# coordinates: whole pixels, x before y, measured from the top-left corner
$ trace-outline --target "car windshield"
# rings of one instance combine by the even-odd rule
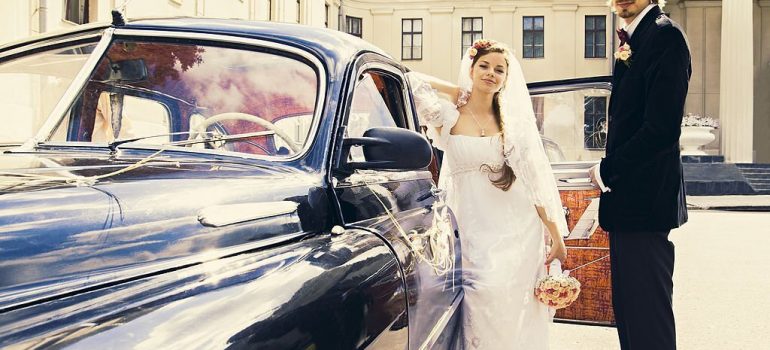
[[[34,136],[83,66],[90,54],[94,49],[97,43],[86,43],[47,50],[5,61],[0,63],[0,122],[3,126],[0,130],[0,143],[5,144],[20,143]]]
[[[110,45],[82,90],[48,142],[87,142],[100,144],[161,145],[279,157],[296,155],[303,150],[313,128],[319,81],[316,69],[300,57],[272,49],[229,47],[178,40],[172,41],[146,41],[116,39]]]

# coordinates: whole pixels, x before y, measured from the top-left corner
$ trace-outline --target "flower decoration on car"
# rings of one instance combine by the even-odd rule
[[[487,49],[491,47],[495,44],[495,42],[487,39],[477,39],[468,50],[468,54],[470,59],[472,60],[478,54],[478,50],[483,49]]]
[[[581,290],[581,285],[579,281],[565,273],[557,273],[557,274],[545,276],[538,281],[535,291],[535,296],[540,302],[550,307],[557,309],[565,308],[572,304],[578,297]]]
[[[614,58],[623,62],[628,67],[630,67],[631,61],[630,59],[633,53],[629,44],[625,43],[617,49],[614,54]]]
[[[711,117],[696,115],[698,114],[688,113],[682,120],[681,127],[710,127],[716,129],[719,127],[719,122]]]

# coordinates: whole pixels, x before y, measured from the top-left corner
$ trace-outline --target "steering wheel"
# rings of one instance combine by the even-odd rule
[[[301,151],[300,147],[296,144],[292,138],[274,124],[261,117],[251,114],[236,112],[226,112],[224,113],[217,114],[205,119],[199,124],[193,126],[194,130],[191,130],[190,137],[188,138],[192,139],[203,133],[211,126],[222,121],[229,120],[242,120],[255,123],[273,132],[278,136],[286,143],[293,153],[297,153]]]

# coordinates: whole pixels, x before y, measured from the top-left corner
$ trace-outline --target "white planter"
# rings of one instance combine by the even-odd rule
[[[682,131],[680,137],[681,155],[705,155],[707,154],[703,151],[699,148],[715,140],[715,134],[711,133],[712,127],[694,126],[689,126],[685,127],[682,127]]]

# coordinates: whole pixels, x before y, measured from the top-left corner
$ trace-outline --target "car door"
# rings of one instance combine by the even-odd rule
[[[346,228],[366,229],[374,235],[378,235],[390,245],[400,262],[407,294],[408,321],[392,327],[408,327],[408,343],[410,349],[447,349],[451,343],[457,321],[462,294],[460,274],[460,248],[456,230],[428,168],[417,170],[390,169],[386,170],[351,170],[345,165],[366,160],[361,148],[355,146],[337,158],[332,182]],[[412,111],[410,97],[401,68],[384,57],[373,54],[365,54],[358,59],[351,72],[341,127],[343,138],[361,138],[367,129],[374,127],[395,127],[417,131],[417,123]]]
[[[610,326],[615,326],[611,298],[609,247],[609,236],[598,224],[598,209],[600,190],[588,182],[588,169],[597,163],[605,153],[607,112],[611,87],[611,77],[598,77],[529,84],[534,109],[544,146],[551,161],[567,217],[570,234],[564,239],[569,253],[563,268],[571,270],[570,274],[582,283],[582,291],[576,302],[567,308],[558,310],[555,317],[557,321]]]

